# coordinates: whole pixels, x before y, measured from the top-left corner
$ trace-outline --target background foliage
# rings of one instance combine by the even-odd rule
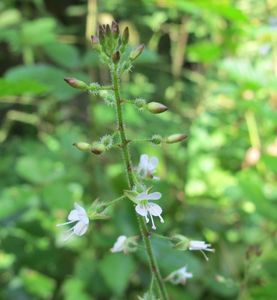
[[[24,300],[33,299],[64,299],[68,300],[109,299],[134,299],[146,291],[150,282],[147,263],[142,249],[134,255],[110,254],[109,250],[118,234],[137,234],[135,217],[123,202],[114,208],[112,219],[93,223],[89,234],[63,246],[60,231],[55,225],[63,221],[75,201],[89,205],[96,198],[110,200],[119,195],[126,184],[118,151],[112,151],[98,157],[80,153],[71,144],[75,142],[97,140],[101,135],[112,132],[114,125],[114,111],[96,97],[77,92],[66,85],[62,79],[67,76],[109,84],[109,73],[91,50],[89,36],[95,32],[97,23],[107,23],[114,19],[131,28],[131,44],[146,43],[146,49],[132,72],[123,79],[125,98],[141,97],[166,104],[171,111],[159,116],[141,113],[131,107],[126,107],[128,134],[132,138],[148,137],[156,133],[164,135],[184,131],[189,137],[186,143],[161,147],[145,144],[135,144],[131,152],[136,163],[141,153],[155,154],[160,160],[159,173],[161,180],[155,187],[163,193],[161,204],[164,209],[165,224],[159,224],[158,232],[168,235],[179,232],[194,239],[204,239],[212,243],[216,250],[207,264],[201,255],[173,251],[167,241],[153,236],[154,248],[164,276],[185,264],[195,275],[185,287],[167,284],[172,299],[276,299],[277,253],[273,243],[276,235],[277,167],[277,33],[276,2],[272,0],[256,1],[206,0],[123,0],[103,1],[5,0],[0,2],[0,117],[0,155],[0,299]]]

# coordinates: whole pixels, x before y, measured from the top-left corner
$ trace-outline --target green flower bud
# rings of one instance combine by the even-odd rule
[[[99,155],[106,151],[106,147],[102,144],[98,142],[94,142],[96,143],[93,143],[90,149],[92,153],[97,154],[95,155]]]
[[[129,29],[130,28],[126,27],[123,32],[122,35],[122,44],[125,45],[128,43],[129,39]]]
[[[173,236],[172,237],[171,239],[174,245],[174,248],[181,251],[186,251],[189,247],[190,240],[186,237],[182,235],[178,234]]]
[[[75,78],[66,77],[68,78],[64,78],[65,82],[66,82],[72,87],[76,89],[79,89],[84,90],[88,89],[88,85],[84,82]]]
[[[110,24],[107,24],[105,30],[106,28],[106,33],[105,33],[107,37],[110,37],[111,35],[111,29],[109,25]]]
[[[130,58],[132,61],[136,59],[140,56],[143,51],[145,46],[143,45],[145,44],[140,44],[142,45],[137,46],[137,48],[133,50],[130,54]]]
[[[112,59],[115,64],[117,64],[119,62],[120,58],[120,53],[121,52],[117,51],[116,52],[112,54]]]
[[[187,137],[187,135],[183,134],[174,134],[172,135],[171,135],[166,138],[165,138],[164,142],[170,144],[180,142],[186,139]]]
[[[154,114],[158,114],[166,111],[169,109],[166,106],[160,103],[156,102],[151,102],[146,105],[147,110]]]
[[[102,25],[100,25],[99,28],[99,40],[101,45],[103,46],[105,41],[105,27]]]
[[[89,152],[91,148],[91,145],[89,143],[83,142],[77,142],[79,143],[74,143],[73,146],[74,146],[79,150],[83,152]]]
[[[151,139],[151,142],[154,144],[158,145],[162,143],[163,138],[159,135],[153,135]]]

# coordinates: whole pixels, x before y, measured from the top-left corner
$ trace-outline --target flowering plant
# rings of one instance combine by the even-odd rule
[[[168,109],[164,104],[157,102],[147,102],[143,99],[126,100],[121,95],[121,75],[125,72],[129,72],[133,67],[134,62],[142,53],[145,45],[141,45],[130,51],[128,47],[129,31],[128,26],[120,33],[118,24],[114,22],[110,25],[100,25],[98,35],[91,36],[93,49],[97,51],[102,62],[108,66],[111,76],[112,84],[106,86],[95,83],[88,84],[75,78],[64,78],[71,87],[83,90],[94,95],[98,95],[103,98],[106,103],[115,109],[117,120],[116,130],[110,135],[105,135],[97,141],[90,143],[81,141],[73,144],[77,149],[84,152],[89,152],[96,155],[100,155],[113,148],[119,148],[122,153],[124,167],[127,175],[128,187],[119,198],[106,202],[95,201],[91,214],[87,212],[81,205],[75,203],[75,207],[68,215],[68,222],[57,225],[60,226],[77,222],[69,231],[69,238],[74,235],[81,236],[87,232],[90,220],[102,219],[106,217],[106,208],[121,200],[131,200],[134,205],[133,211],[137,214],[138,227],[143,243],[143,247],[148,258],[149,266],[152,277],[151,285],[144,297],[151,295],[151,299],[156,299],[156,295],[163,300],[170,299],[164,281],[169,281],[174,284],[184,284],[187,278],[192,278],[192,273],[187,272],[186,267],[179,269],[163,279],[152,247],[151,238],[152,233],[147,224],[151,220],[153,230],[157,230],[153,217],[159,217],[160,221],[164,224],[163,211],[161,206],[153,202],[158,200],[163,196],[159,191],[151,192],[152,187],[148,185],[150,180],[154,181],[160,179],[155,175],[158,165],[158,158],[142,154],[137,167],[134,168],[129,148],[134,140],[127,138],[123,106],[130,103],[142,111],[147,111],[153,114],[165,113]],[[128,237],[120,234],[111,249],[112,253],[118,252],[131,253],[138,249],[137,237]],[[209,244],[201,241],[191,241],[180,235],[175,246],[179,250],[191,250],[212,251]],[[157,134],[145,140],[135,140],[149,142],[155,145],[177,143],[186,139],[186,135],[182,133],[175,133],[169,136],[163,137]],[[170,239],[174,244],[174,239]]]

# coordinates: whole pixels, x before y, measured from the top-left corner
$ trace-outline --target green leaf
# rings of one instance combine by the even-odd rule
[[[196,62],[210,63],[218,59],[221,54],[221,49],[218,45],[214,44],[211,42],[199,42],[188,46],[187,50],[188,52],[187,53],[189,61]]]
[[[122,295],[125,290],[126,289],[131,276],[135,269],[135,264],[130,256],[125,256],[121,254],[110,254],[103,259],[100,263],[100,271],[106,283],[113,292],[118,295]],[[115,274],[115,269],[116,271],[116,277]]]
[[[51,296],[53,292],[55,287],[55,280],[45,275],[33,270],[29,269],[25,269],[21,270],[20,275],[21,278],[24,286],[26,290],[37,298],[42,299],[49,299]]]
[[[62,163],[58,162],[52,161],[46,158],[36,158],[32,156],[24,156],[19,159],[16,164],[16,170],[17,174],[28,181],[33,183],[40,184],[47,183],[56,179],[60,177],[64,174],[64,167]]]
[[[70,278],[65,281],[63,285],[62,290],[63,293],[65,298],[63,299],[68,300],[77,300],[75,299],[82,300],[90,300],[94,298],[91,298],[85,293],[84,288],[84,282],[77,278]]]
[[[44,46],[44,49],[47,56],[53,61],[62,67],[71,68],[75,68],[79,66],[81,62],[79,54],[77,50],[74,46],[66,44],[55,43],[51,43]]]

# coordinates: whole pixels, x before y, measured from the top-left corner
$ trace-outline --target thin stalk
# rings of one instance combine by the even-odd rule
[[[130,154],[128,146],[129,142],[126,136],[123,118],[122,105],[121,107],[122,100],[120,94],[120,86],[118,72],[116,65],[113,66],[115,67],[111,69],[111,73],[113,84],[114,93],[116,101],[116,110],[118,125],[122,147],[121,148],[124,164],[126,170],[129,188],[129,189],[133,189],[135,185],[135,178],[132,167],[132,163]],[[167,293],[164,283],[161,276],[160,271],[155,258],[152,247],[150,239],[150,233],[148,230],[143,217],[137,215],[137,219],[147,255],[150,268],[152,275],[156,280],[159,293],[162,300],[169,300]]]

